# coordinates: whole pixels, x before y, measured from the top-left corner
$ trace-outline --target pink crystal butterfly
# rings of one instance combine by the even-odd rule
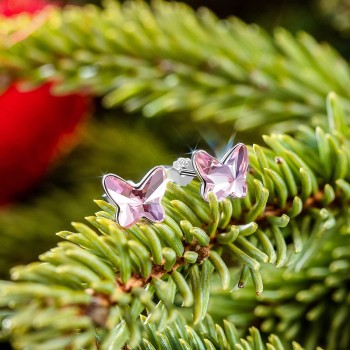
[[[228,151],[220,161],[203,150],[195,151],[192,157],[193,166],[198,175],[199,178],[202,182],[201,189],[201,193],[204,200],[208,201],[208,193],[213,192],[217,197],[218,201],[222,201],[226,197],[230,196],[234,198],[240,198],[245,197],[247,192],[246,175],[249,162],[247,149],[245,145],[240,143],[236,145]]]
[[[150,170],[138,184],[135,184],[130,181],[126,181],[118,176],[113,174],[108,174],[103,177],[103,186],[107,195],[117,207],[116,220],[122,227],[130,227],[143,217],[154,222],[160,222],[164,220],[165,212],[161,205],[161,201],[165,193],[167,181],[168,181],[165,167],[159,166]]]

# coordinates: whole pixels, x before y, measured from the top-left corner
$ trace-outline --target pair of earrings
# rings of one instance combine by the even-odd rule
[[[182,186],[186,185],[197,175],[201,182],[201,194],[204,200],[208,202],[208,193],[213,192],[217,197],[218,201],[222,201],[225,197],[241,198],[245,196],[247,192],[246,175],[248,168],[248,155],[246,145],[239,143],[232,148],[219,160],[202,150],[195,151],[192,155],[192,159],[186,158],[181,158],[174,162],[172,167],[164,166],[158,166],[151,169],[144,177],[141,182],[136,184],[131,181],[127,181],[116,175],[112,174],[108,174],[104,176],[102,181],[105,192],[109,199],[117,208],[116,220],[119,225],[125,227],[130,227],[143,217],[153,222],[160,222],[164,220],[165,214],[161,201],[165,193],[167,181],[172,181]]]

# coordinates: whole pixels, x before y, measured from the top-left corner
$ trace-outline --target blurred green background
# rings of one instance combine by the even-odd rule
[[[101,107],[100,100],[96,98],[91,117],[84,127],[77,146],[67,155],[56,162],[42,182],[29,193],[24,194],[17,202],[0,210],[0,274],[2,278],[8,278],[8,271],[12,266],[36,260],[38,255],[53,246],[57,240],[55,232],[65,229],[69,229],[71,221],[78,221],[97,210],[92,200],[102,195],[101,176],[108,172],[116,173],[125,178],[137,181],[152,167],[159,164],[171,164],[178,156],[184,156],[196,147],[209,149],[224,145],[232,135],[238,140],[251,143],[259,140],[261,132],[235,135],[235,130],[212,123],[196,124],[188,119],[186,115],[177,115],[167,118],[148,119],[138,114],[129,115],[118,109],[106,111]],[[348,1],[279,1],[275,0],[266,2],[256,1],[216,1],[212,0],[202,1],[185,1],[194,8],[205,6],[214,11],[219,17],[236,16],[249,23],[257,23],[270,32],[280,25],[294,32],[301,30],[309,32],[319,40],[329,42],[347,59],[350,54],[347,35],[348,28],[343,22],[349,8]],[[75,1],[72,3],[82,5],[85,1]]]

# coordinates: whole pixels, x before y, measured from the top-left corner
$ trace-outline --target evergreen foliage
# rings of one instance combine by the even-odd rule
[[[350,344],[349,334],[341,331],[350,327],[349,287],[350,257],[350,181],[349,66],[332,48],[317,44],[310,36],[303,34],[296,38],[281,29],[272,38],[255,26],[249,26],[235,19],[220,21],[205,9],[197,14],[182,4],[157,2],[150,7],[141,1],[120,5],[110,1],[103,10],[92,6],[47,11],[38,19],[31,34],[15,43],[16,38],[0,39],[0,70],[5,85],[14,79],[24,79],[28,86],[55,79],[57,93],[86,89],[103,97],[107,107],[122,103],[128,111],[142,110],[147,117],[174,112],[188,112],[194,119],[207,118],[215,122],[234,122],[238,130],[277,123],[276,127],[294,129],[289,133],[264,135],[265,145],[249,146],[250,169],[247,177],[248,195],[243,199],[227,199],[219,203],[212,193],[207,204],[200,196],[199,182],[195,180],[184,188],[169,182],[163,203],[167,217],[161,224],[142,221],[127,230],[115,224],[115,207],[102,200],[96,200],[99,212],[86,218],[87,223],[73,223],[74,230],[57,233],[63,240],[54,248],[39,257],[40,261],[11,269],[11,281],[0,282],[0,317],[3,338],[8,338],[17,349],[43,350],[64,349],[279,349],[315,349],[317,345],[330,349],[347,350]],[[10,32],[26,19],[4,20],[4,32]],[[304,118],[308,122],[296,127],[299,118]],[[324,98],[331,88],[339,94],[330,93],[325,104]],[[262,333],[274,333],[266,341]]]
[[[286,269],[277,269],[267,265],[262,267],[262,278],[264,282],[264,292],[256,298],[254,291],[254,287],[250,282],[244,290],[237,290],[231,293],[217,289],[212,291],[208,312],[217,320],[224,318],[228,319],[240,328],[246,328],[253,324],[258,323],[261,330],[267,333],[273,332],[288,341],[296,339],[302,341],[305,349],[315,349],[318,344],[323,344],[324,348],[329,350],[348,349],[349,345],[349,333],[343,330],[348,330],[350,325],[349,302],[349,280],[350,276],[349,259],[350,250],[349,227],[349,208],[343,212],[343,217],[337,217],[337,224],[330,228],[323,226],[321,222],[311,224],[304,219],[302,229],[311,233],[310,237],[305,237],[305,242],[311,247],[293,258]],[[307,259],[301,267],[300,261]]]
[[[58,93],[80,90],[85,90],[102,96],[105,106],[123,105],[128,112],[141,110],[145,116],[151,117],[176,112],[186,112],[196,120],[211,119],[218,123],[233,122],[237,131],[284,121],[279,127],[294,128],[296,123],[290,123],[291,118],[305,119],[318,114],[325,115],[324,100],[329,91],[334,91],[339,95],[346,110],[350,111],[349,96],[350,75],[348,64],[336,51],[326,44],[318,44],[309,34],[301,33],[295,37],[283,29],[278,29],[272,38],[256,25],[248,25],[235,18],[219,21],[209,10],[203,9],[197,13],[182,3],[156,1],[150,6],[143,2],[128,2],[121,4],[109,0],[103,9],[91,5],[80,8],[73,7],[62,10],[52,10],[39,16],[22,35],[7,35],[20,25],[20,19],[14,24],[12,20],[2,19],[4,36],[0,41],[0,72],[4,86],[14,79],[25,79],[27,87],[48,80],[61,82],[54,90]]]
[[[205,320],[195,329],[189,326],[185,325],[185,321],[182,317],[178,317],[172,325],[168,326],[163,333],[157,332],[152,324],[147,324],[143,323],[145,339],[143,338],[138,348],[143,350],[164,349],[184,349],[188,350],[193,349],[197,350],[204,349],[235,349],[239,350],[248,349],[256,350],[260,349],[279,350],[285,349],[280,339],[272,334],[269,338],[266,347],[258,330],[252,326],[249,330],[249,334],[245,339],[240,337],[234,325],[228,321],[224,321],[222,328],[219,324],[215,324],[210,316],[206,316]],[[292,342],[293,350],[302,350],[302,348],[297,342]],[[145,318],[142,316],[143,322],[145,322]]]
[[[13,282],[2,282],[0,303],[4,308],[3,315],[4,333],[8,332],[17,347],[30,346],[35,349],[58,349],[69,345],[71,349],[122,348],[127,341],[130,348],[138,347],[143,329],[139,314],[144,314],[148,323],[164,331],[169,323],[177,317],[176,305],[192,308],[194,326],[198,326],[205,317],[210,297],[211,278],[214,270],[219,274],[223,290],[230,287],[230,273],[224,257],[229,255],[243,265],[238,287],[243,287],[250,274],[257,295],[263,292],[263,281],[260,271],[261,264],[269,263],[279,268],[289,264],[296,272],[290,279],[286,294],[291,298],[300,284],[296,283],[300,273],[314,271],[316,280],[309,289],[296,294],[296,300],[308,304],[320,296],[337,294],[339,302],[348,299],[348,271],[347,250],[341,251],[343,242],[340,237],[349,233],[350,161],[349,132],[345,118],[336,102],[335,96],[331,94],[328,101],[330,130],[303,128],[293,138],[288,135],[273,135],[264,137],[268,147],[253,146],[250,150],[250,170],[248,177],[249,190],[246,199],[217,201],[215,195],[210,195],[208,204],[200,198],[198,182],[194,181],[185,188],[169,183],[163,204],[166,209],[166,221],[154,224],[144,221],[128,229],[121,228],[114,221],[115,207],[101,200],[95,201],[102,210],[86,219],[91,224],[73,223],[76,232],[63,231],[58,234],[64,241],[40,257],[41,262],[14,268],[12,274]],[[318,262],[316,253],[322,253],[323,238],[331,235],[336,255],[328,268],[329,258],[320,257],[322,267]],[[337,330],[349,322],[349,308],[334,306],[333,321]],[[315,331],[313,342],[306,344],[311,350],[323,337]],[[317,283],[317,278],[324,278],[328,271],[333,272],[328,278],[330,285]],[[291,324],[281,321],[276,330],[282,331]],[[306,311],[299,307],[287,315],[292,316]],[[284,299],[276,293],[276,301],[280,301],[282,311]],[[267,300],[274,300],[273,293],[267,293]],[[316,259],[316,267],[311,264],[312,257]],[[297,335],[299,328],[288,332]],[[186,349],[185,341],[178,347]]]
[[[51,233],[67,227],[74,219],[79,218],[94,210],[94,203],[90,200],[102,194],[101,181],[102,171],[108,172],[123,165],[121,176],[128,178],[138,178],[143,169],[162,163],[166,164],[167,160],[165,147],[160,140],[156,139],[144,130],[139,129],[138,134],[128,135],[126,126],[114,116],[105,120],[92,120],[82,133],[80,143],[62,164],[57,164],[43,183],[37,196],[23,200],[19,204],[0,209],[0,234],[1,238],[0,251],[0,278],[8,278],[10,268],[18,264],[29,263],[41,253],[47,250],[57,243],[57,237]],[[135,154],[134,149],[140,150]],[[130,146],[125,148],[125,143]]]
[[[335,29],[348,36],[350,32],[350,26],[349,22],[350,14],[350,4],[349,0],[333,0],[335,1],[318,0],[318,5],[323,16],[330,21],[332,25]]]

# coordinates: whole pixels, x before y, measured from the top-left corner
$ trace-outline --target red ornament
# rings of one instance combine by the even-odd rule
[[[14,83],[0,97],[0,205],[8,203],[19,197],[29,190],[42,179],[55,159],[61,154],[66,152],[76,140],[76,131],[80,123],[87,115],[90,108],[90,98],[81,94],[72,94],[64,96],[53,96],[50,92],[51,84],[46,84],[34,90],[27,92],[20,92]],[[32,13],[45,7],[45,2],[41,0],[0,0],[0,12],[8,16],[23,12]]]
[[[56,157],[65,152],[72,144],[76,135],[76,130],[79,124],[86,116],[89,109],[89,98],[80,95],[54,96],[50,94],[50,85],[47,84],[29,92],[19,92],[15,86],[11,86],[0,98],[0,205],[9,202],[28,190],[43,177]]]
[[[24,12],[30,13],[34,13],[42,9],[46,6],[47,6],[47,1],[43,0],[0,0],[0,14],[4,15],[5,16],[11,16]]]

